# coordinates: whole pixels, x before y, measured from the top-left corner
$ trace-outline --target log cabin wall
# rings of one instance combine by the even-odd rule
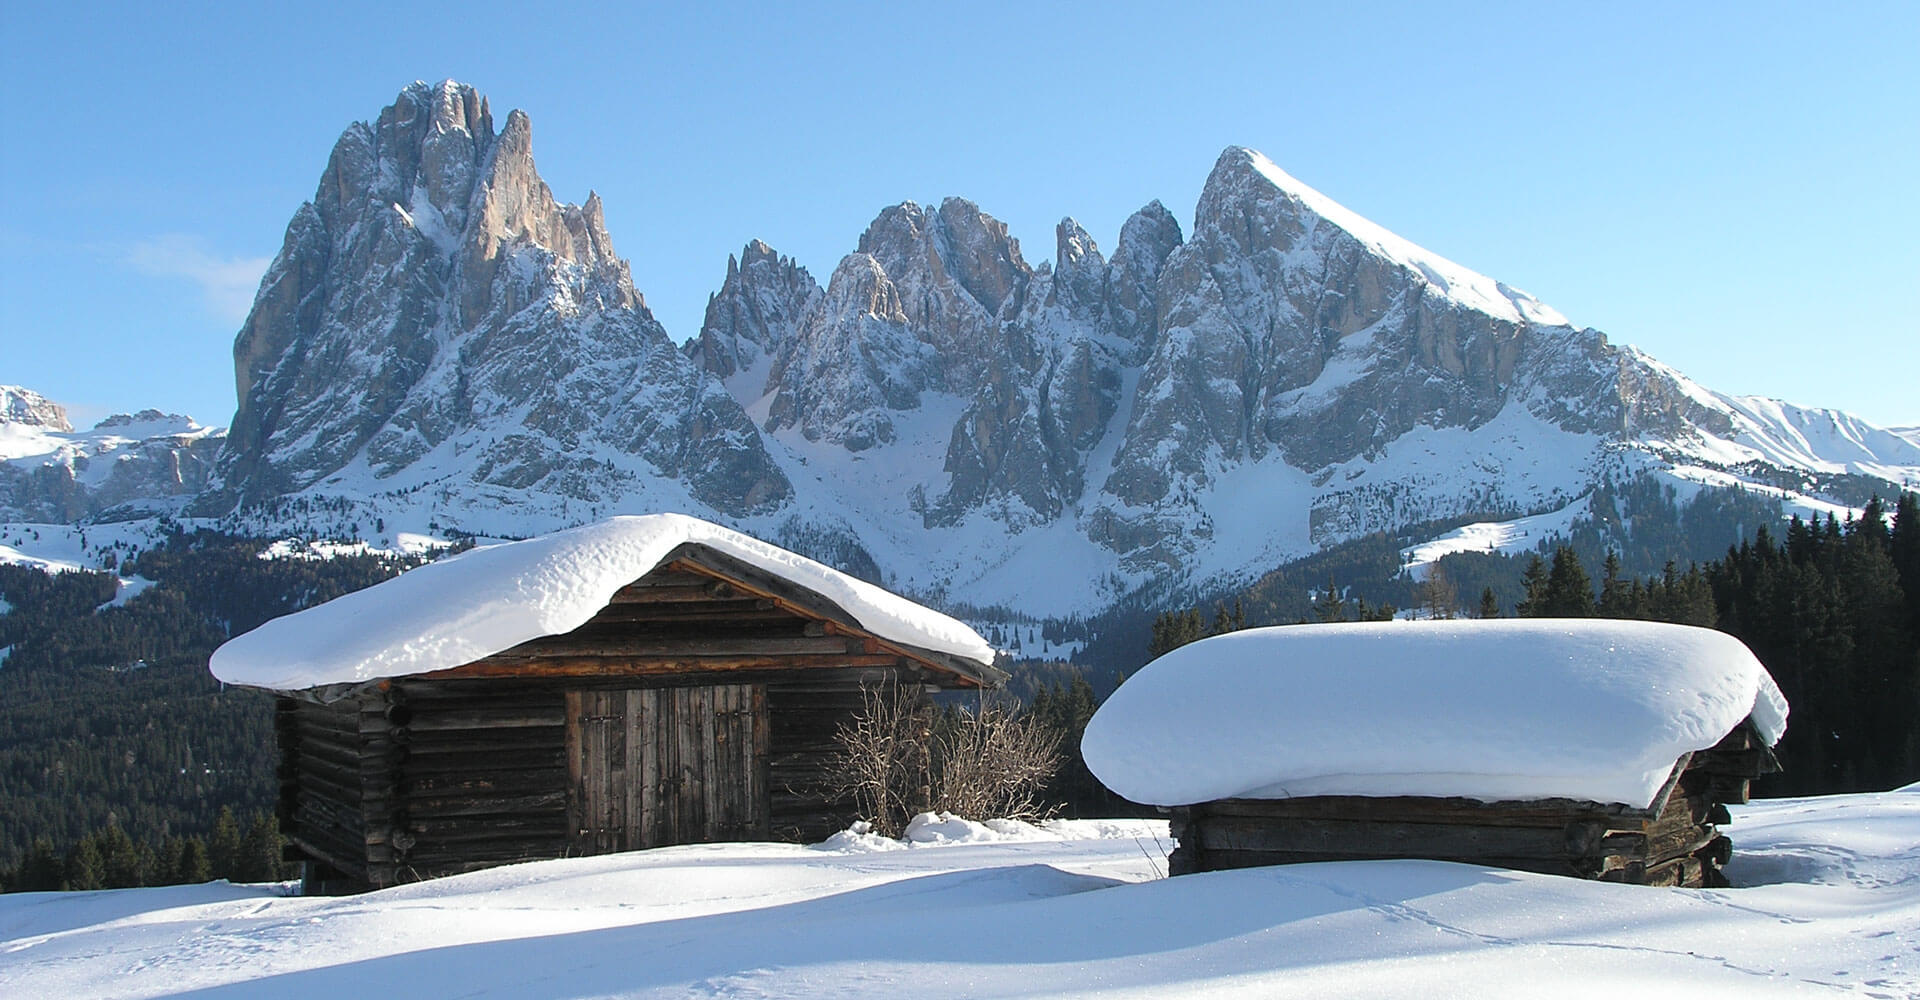
[[[281,699],[278,733],[283,756],[281,826],[308,867],[311,892],[358,891],[520,861],[716,840],[819,840],[856,819],[854,802],[827,791],[835,730],[863,707],[862,686],[889,682],[973,686],[994,681],[994,671],[879,641],[833,610],[806,607],[807,595],[752,568],[688,552],[620,591],[593,619],[570,633],[544,637],[453,669],[377,682],[321,703],[322,691]]]
[[[822,840],[858,819],[856,804],[848,796],[835,796],[828,791],[827,769],[835,751],[834,736],[837,727],[863,708],[863,695],[858,681],[820,682],[795,679],[769,685],[770,749],[769,766],[770,836],[783,841],[809,843]]]
[[[1727,884],[1719,869],[1731,856],[1731,841],[1717,829],[1731,820],[1725,804],[1746,802],[1748,781],[1779,766],[1749,723],[1741,725],[1712,748],[1683,756],[1650,810],[1564,799],[1493,803],[1458,798],[1317,796],[1274,800],[1222,800],[1171,809],[1171,832],[1178,844],[1169,857],[1169,874],[1318,861],[1415,858],[1482,864],[1541,873],[1656,886],[1715,887]]]
[[[437,681],[413,677],[393,682],[383,693],[390,724],[387,738],[401,747],[389,772],[382,777],[389,789],[390,807],[383,817],[370,812],[369,823],[384,826],[391,842],[392,868],[374,871],[376,886],[461,872],[522,860],[565,856],[569,835],[565,696],[562,688],[545,681]]]
[[[278,819],[293,853],[322,867],[309,878],[309,883],[324,892],[366,886],[370,861],[362,773],[364,765],[358,699],[346,699],[328,704],[283,697],[276,699],[275,731],[280,754]]]

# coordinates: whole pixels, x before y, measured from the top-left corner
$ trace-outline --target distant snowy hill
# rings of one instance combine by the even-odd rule
[[[225,430],[202,426],[188,417],[151,410],[109,416],[87,431],[74,431],[62,407],[22,387],[0,385],[0,520],[70,522],[107,514],[120,518],[172,511],[205,488]]]
[[[374,535],[384,530],[524,536],[616,514],[676,510],[718,520],[933,601],[1056,615],[1093,613],[1142,586],[1195,590],[1244,582],[1282,562],[1371,532],[1433,522],[1493,522],[1574,509],[1599,481],[1651,474],[1691,491],[1747,485],[1811,511],[1859,505],[1864,491],[1920,484],[1920,433],[1877,428],[1847,413],[1717,393],[1515,289],[1397,237],[1244,148],[1226,149],[1205,181],[1189,233],[1155,200],[1126,221],[1109,256],[1072,218],[1058,224],[1051,260],[1031,265],[1005,225],[966,199],[884,207],[822,286],[807,269],[757,240],[728,262],[702,326],[677,347],[651,315],[614,250],[596,196],[577,207],[556,201],[533,166],[530,119],[516,110],[497,132],[486,98],[452,81],[409,86],[381,115],[342,134],[312,201],[297,210],[234,349],[239,407],[230,436],[175,448],[179,475],[128,477],[126,488],[105,489],[94,455],[12,461],[0,494],[9,516],[71,520],[126,506],[139,483],[155,498],[194,496],[190,512],[246,528]],[[25,402],[9,406],[6,426],[42,427]]]
[[[404,997],[797,997],[904,994],[916,997],[1630,997],[1750,998],[1847,992],[1869,997],[1916,996],[1920,980],[1920,793],[1906,792],[1757,802],[1733,808],[1732,889],[1696,890],[1625,886],[1442,862],[1392,861],[1305,864],[1163,878],[1167,827],[1152,821],[1081,821],[1033,826],[924,819],[906,843],[846,832],[817,847],[768,844],[704,845],[518,865],[346,898],[287,898],[282,886],[205,886],[0,896],[0,995],[25,997],[147,998],[187,994],[324,1000],[374,994]]]

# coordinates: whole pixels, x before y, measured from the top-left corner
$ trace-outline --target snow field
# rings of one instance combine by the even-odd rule
[[[1316,864],[1164,878],[1165,824],[1145,821],[1051,824],[1042,829],[922,817],[921,842],[862,846],[710,845],[519,865],[349,898],[288,899],[285,886],[204,886],[0,897],[0,996],[325,998],[376,994],[420,998],[944,996],[948,997],[1541,997],[1772,997],[1822,993],[1897,998],[1920,992],[1920,794],[1905,792],[1762,802],[1734,808],[1735,890],[1649,889],[1421,860]]]

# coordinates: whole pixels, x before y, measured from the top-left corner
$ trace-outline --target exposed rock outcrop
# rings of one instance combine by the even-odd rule
[[[220,468],[220,507],[312,489],[375,493],[462,482],[530,507],[582,499],[615,508],[659,477],[675,479],[712,510],[737,515],[776,504],[791,493],[738,404],[667,339],[615,255],[597,195],[578,207],[557,202],[533,166],[530,120],[515,110],[496,135],[488,102],[470,87],[449,82],[411,85],[375,122],[352,125],[338,141],[314,199],[297,212],[234,349],[240,405]]]

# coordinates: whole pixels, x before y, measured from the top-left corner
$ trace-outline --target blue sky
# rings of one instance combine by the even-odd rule
[[[1719,389],[1849,409],[1882,424],[1920,424],[1915,290],[1920,288],[1920,5],[1600,5],[1180,4],[1175,12],[1125,5],[630,5],[617,12],[570,6],[466,2],[429,5],[8,5],[0,179],[0,381],[24,384],[70,405],[81,419],[151,405],[223,424],[234,409],[230,347],[255,283],[346,124],[375,116],[409,80],[455,77],[488,93],[497,121],[513,106],[531,114],[538,167],[563,201],[600,191],[612,235],[651,306],[676,340],[693,335],[730,252],[759,237],[825,278],[882,206],[965,196],[1010,225],[1031,264],[1053,256],[1053,224],[1071,214],[1109,251],[1125,216],[1158,197],[1188,226],[1202,181],[1223,146],[1249,145],[1350,208],[1434,251],[1511,284]]]

